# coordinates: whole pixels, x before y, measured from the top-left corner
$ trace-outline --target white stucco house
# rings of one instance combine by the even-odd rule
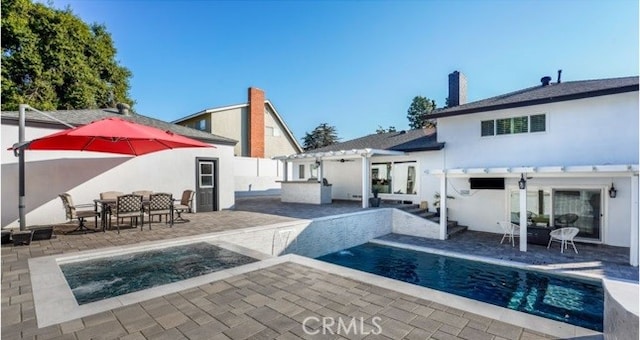
[[[437,131],[418,130],[369,136],[301,154],[278,157],[293,164],[293,180],[304,181],[310,177],[329,179],[333,199],[359,199],[370,196],[372,188],[377,187],[382,198],[414,202],[433,201],[435,192],[455,198],[442,201],[442,216],[440,220],[440,238],[445,239],[447,220],[453,219],[473,230],[502,233],[496,221],[512,221],[521,225],[571,225],[581,230],[575,240],[630,248],[630,263],[638,266],[638,186],[639,140],[638,77],[561,82],[545,76],[539,85],[466,104],[466,81],[461,73],[455,72],[449,76],[449,106],[430,115],[437,120]],[[527,228],[521,228],[520,250],[527,251]],[[405,143],[386,145],[379,141],[409,137]],[[366,199],[361,202],[365,208],[368,204]],[[525,189],[518,187],[521,180]]]
[[[70,151],[47,151],[25,150],[26,226],[61,223],[65,221],[63,206],[58,194],[66,192],[71,194],[75,203],[91,203],[98,198],[100,192],[117,191],[128,193],[138,190],[172,193],[175,198],[179,198],[185,189],[196,190],[193,206],[196,211],[213,211],[234,207],[233,150],[237,141],[133,113],[123,108],[122,110],[114,109],[74,110],[45,112],[50,115],[71,125],[78,126],[108,117],[118,117],[172,132],[210,144],[212,148],[189,148],[160,151],[136,157],[105,153]],[[18,159],[9,148],[18,141],[18,112],[2,111],[1,116],[1,176],[2,180],[1,219],[2,228],[18,227]],[[37,112],[26,111],[25,140],[32,140],[69,128]]]

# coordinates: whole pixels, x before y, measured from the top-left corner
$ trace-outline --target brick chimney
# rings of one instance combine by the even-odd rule
[[[265,113],[264,109],[265,103],[265,98],[264,91],[258,88],[250,87],[248,90],[248,99],[249,105],[248,124],[249,128],[248,137],[248,141],[249,157],[264,158],[265,151],[265,147],[264,143],[265,139],[265,122],[264,124]]]
[[[467,103],[467,81],[465,76],[461,73],[457,71],[453,71],[449,76],[449,86],[448,107],[453,107]]]

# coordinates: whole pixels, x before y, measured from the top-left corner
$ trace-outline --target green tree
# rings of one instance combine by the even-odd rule
[[[377,130],[376,128],[376,133],[379,134],[387,133],[392,132],[396,132],[396,128],[393,126],[389,126],[389,128],[385,129],[380,125],[379,125]]]
[[[3,0],[1,18],[2,29],[1,36],[2,57],[1,62],[1,84],[2,110],[16,110],[19,104],[24,103],[43,110],[66,109],[82,109],[114,107],[119,101],[133,106],[134,102],[129,96],[131,71],[119,65],[115,58],[116,52],[111,36],[103,25],[93,24],[89,25],[73,14],[70,8],[59,10],[40,3],[33,3],[29,0]]]
[[[409,124],[410,128],[415,129],[426,127],[435,127],[437,122],[433,119],[428,119],[428,115],[434,110],[436,109],[436,105],[435,101],[422,96],[415,96],[407,112],[407,119],[409,120]]]
[[[318,126],[310,133],[306,133],[303,139],[304,143],[303,147],[305,151],[311,150],[337,143],[340,140],[337,136],[336,128],[327,124],[328,123],[323,123]]]

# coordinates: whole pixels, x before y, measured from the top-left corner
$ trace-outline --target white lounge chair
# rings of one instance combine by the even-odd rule
[[[506,237],[512,244],[512,247],[515,247],[515,243],[514,239],[519,236],[519,226],[513,223],[506,221],[500,221],[498,223],[503,230],[504,233],[501,242],[501,245]]]
[[[572,245],[576,254],[578,253],[575,245],[573,239],[578,233],[580,229],[573,227],[567,227],[563,228],[557,229],[550,232],[550,238],[549,243],[547,248],[549,249],[550,246],[553,241],[560,242],[561,244],[561,254],[566,249],[568,244]]]

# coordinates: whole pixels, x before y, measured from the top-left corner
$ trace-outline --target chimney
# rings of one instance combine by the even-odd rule
[[[453,107],[467,103],[467,83],[466,78],[461,72],[455,71],[448,75],[449,79],[449,86],[448,107]]]
[[[557,82],[558,84],[561,83],[561,75],[562,71],[563,70],[559,69],[557,75]]]
[[[248,133],[248,141],[249,157],[264,158],[265,150],[264,142],[265,138],[265,113],[264,109],[265,105],[265,98],[264,91],[258,88],[250,87],[248,90],[248,100],[249,104],[248,121],[249,132]]]
[[[545,76],[543,77],[542,77],[540,81],[541,81],[542,86],[547,86],[549,85],[552,78],[549,76]]]
[[[128,104],[124,103],[118,103],[116,106],[120,115],[124,115],[127,116],[131,115],[130,108],[130,107]]]

